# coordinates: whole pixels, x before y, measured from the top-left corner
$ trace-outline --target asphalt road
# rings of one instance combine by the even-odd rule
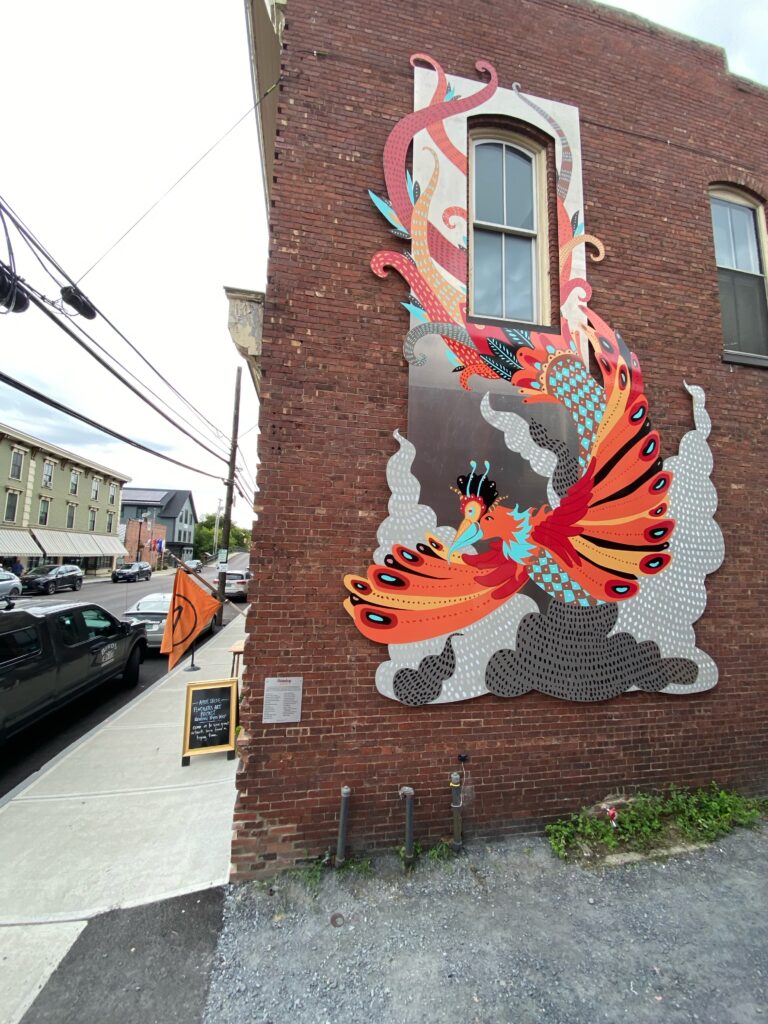
[[[149,652],[141,668],[139,685],[135,689],[125,690],[118,680],[100,687],[16,736],[0,749],[0,797],[23,782],[65,748],[141,694],[167,672],[167,656]],[[66,591],[48,596],[26,596],[16,599],[17,610],[33,604],[39,605],[68,603],[73,601],[98,604],[120,618],[142,597],[150,593],[170,592],[173,587],[174,572],[154,574],[149,581],[113,584],[109,578],[105,581],[86,581],[79,592]],[[247,553],[238,553],[230,557],[230,568],[247,569]],[[225,603],[222,623],[226,624],[238,613]],[[203,570],[203,576],[215,585],[216,566]],[[206,638],[200,640],[200,646],[207,642]]]

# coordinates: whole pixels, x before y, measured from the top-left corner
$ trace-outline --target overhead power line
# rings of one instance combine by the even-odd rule
[[[152,401],[142,394],[140,390],[124,378],[82,339],[77,336],[70,326],[59,319],[40,295],[25,282],[24,288],[31,302],[103,367],[141,400],[173,426],[200,447],[221,461],[228,462],[227,458],[206,445],[198,438],[179,424],[169,415]],[[0,260],[0,267],[5,266]]]
[[[65,279],[76,289],[76,282],[61,266],[4,198],[0,195],[0,210],[5,212],[35,257],[52,280],[60,287],[60,282],[43,263],[39,254],[43,255],[58,272]],[[96,305],[88,300],[95,311],[177,398],[213,432],[217,439],[226,438],[225,434],[191,403],[157,368]]]
[[[53,408],[129,445],[152,455],[198,474],[225,482],[221,476],[204,471],[198,468],[182,462],[155,450],[101,424],[32,388],[0,371],[0,382],[5,384],[52,408]]]
[[[277,86],[282,78],[278,77],[271,87],[218,139],[136,220],[75,282],[77,285],[81,281],[139,225],[196,167],[243,121],[250,115]]]

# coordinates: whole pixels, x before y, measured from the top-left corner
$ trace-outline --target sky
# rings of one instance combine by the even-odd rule
[[[34,4],[1,0],[4,48],[0,71],[3,95],[14,100],[4,134],[0,193],[71,277],[77,279],[217,141],[253,104],[244,9],[242,0],[135,0],[127,6],[96,0],[37,0]],[[249,374],[229,337],[224,285],[263,291],[266,283],[267,233],[255,117],[247,117],[82,280],[81,288],[180,393],[219,429],[218,445],[225,447],[231,430],[235,371],[243,366],[239,465],[247,501],[238,497],[232,515],[237,524],[250,526],[252,485],[257,469],[258,404]],[[199,516],[212,511],[223,496],[226,465],[179,433],[108,374],[35,308],[0,318],[0,366],[4,372],[121,433],[219,478],[214,480],[170,464],[107,437],[0,384],[0,420],[129,475],[135,487],[191,488]],[[613,5],[725,48],[732,72],[768,84],[768,5],[762,0],[614,0]],[[168,392],[105,322],[98,319],[82,326],[169,404],[174,417],[212,448],[211,432]],[[11,235],[19,273],[52,300],[59,290],[18,237]],[[7,256],[0,237],[0,258]]]

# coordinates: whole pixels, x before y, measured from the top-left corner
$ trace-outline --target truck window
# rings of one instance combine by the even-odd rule
[[[38,630],[34,625],[16,630],[0,635],[0,665],[5,664],[19,658],[37,655],[41,652],[41,647]]]
[[[61,614],[56,617],[56,629],[63,644],[67,646],[73,646],[80,642],[81,639],[78,628],[75,613],[70,612]]]
[[[82,614],[86,629],[87,639],[95,639],[112,635],[117,632],[117,627],[114,620],[101,610],[93,607],[82,609]]]

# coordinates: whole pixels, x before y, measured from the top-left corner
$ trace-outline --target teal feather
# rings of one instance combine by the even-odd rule
[[[392,207],[387,200],[383,199],[370,190],[368,190],[369,196],[379,211],[389,222],[395,229],[408,234],[407,230],[403,225]]]

